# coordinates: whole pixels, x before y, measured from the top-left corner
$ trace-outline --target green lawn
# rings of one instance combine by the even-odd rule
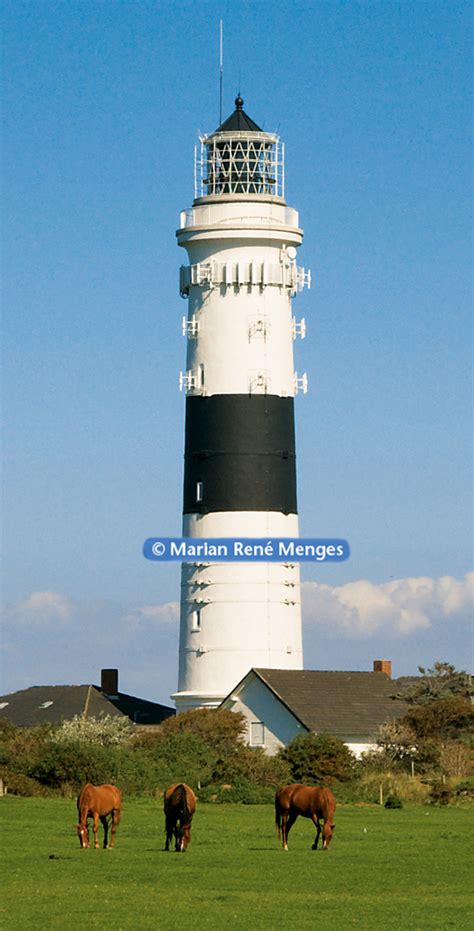
[[[340,806],[336,815],[337,828],[329,852],[311,851],[314,832],[311,823],[299,818],[289,837],[289,853],[277,846],[272,806],[200,805],[195,818],[191,845],[185,854],[163,853],[163,818],[160,803],[150,799],[126,800],[114,850],[81,850],[74,829],[76,813],[73,801],[8,797],[0,799],[2,834],[2,926],[9,929],[84,929],[91,927],[121,931],[214,928],[218,931],[241,929],[357,928],[372,929],[473,929],[474,917],[468,897],[470,884],[468,840],[474,818],[466,809],[407,808],[392,811],[371,807]]]

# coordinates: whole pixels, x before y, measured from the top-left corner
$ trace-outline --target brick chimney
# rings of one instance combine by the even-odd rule
[[[101,692],[109,698],[118,697],[118,669],[101,669]]]
[[[392,675],[392,664],[391,660],[385,659],[380,660],[373,660],[373,672],[381,672],[386,674],[390,679]]]

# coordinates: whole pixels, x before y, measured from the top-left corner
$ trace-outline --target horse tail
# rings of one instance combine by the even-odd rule
[[[281,833],[281,810],[279,802],[279,794],[277,791],[275,798],[275,821],[276,829],[278,834],[278,838],[280,839]]]
[[[175,790],[176,796],[177,801],[181,808],[182,816],[183,820],[186,822],[190,819],[190,812],[188,807],[186,786],[183,784],[179,784]]]
[[[113,814],[113,818],[117,826],[120,821],[121,816],[122,798],[122,792],[114,786]]]

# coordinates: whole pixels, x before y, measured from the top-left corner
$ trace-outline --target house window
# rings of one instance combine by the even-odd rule
[[[196,484],[196,502],[202,502],[203,498],[203,482],[199,480]]]
[[[192,612],[191,619],[191,627],[192,631],[201,631],[201,610],[197,610]]]
[[[250,723],[250,746],[264,746],[264,726],[263,722],[254,721]]]

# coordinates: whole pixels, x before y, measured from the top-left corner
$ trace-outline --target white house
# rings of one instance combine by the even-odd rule
[[[242,713],[248,722],[247,741],[252,746],[260,746],[271,756],[299,734],[323,732],[342,739],[358,758],[364,752],[375,747],[375,737],[382,724],[401,717],[407,710],[406,704],[391,697],[397,690],[397,681],[390,678],[391,668],[390,660],[374,661],[374,672],[291,670],[252,668],[224,700],[219,707]]]

